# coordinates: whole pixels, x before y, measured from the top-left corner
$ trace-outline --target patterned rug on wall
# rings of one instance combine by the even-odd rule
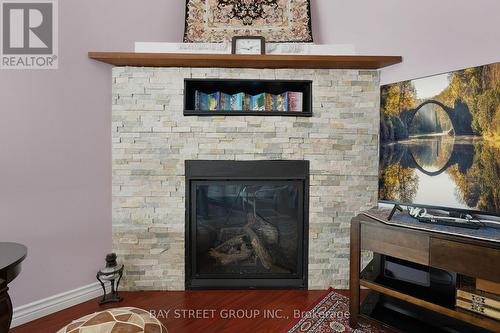
[[[304,312],[302,316],[287,326],[281,333],[335,333],[339,332],[354,333],[384,333],[385,331],[379,328],[369,324],[360,322],[355,330],[349,326],[349,298],[339,294],[331,288],[310,307],[311,308]]]
[[[186,14],[184,42],[206,43],[217,43],[230,41],[233,36],[263,36],[269,42],[312,42],[310,0],[186,0]]]

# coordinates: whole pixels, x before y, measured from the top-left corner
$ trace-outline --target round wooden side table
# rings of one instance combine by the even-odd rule
[[[8,293],[8,284],[17,277],[21,270],[21,262],[27,257],[27,247],[21,244],[5,242],[0,242],[0,333],[7,333],[9,330],[12,318],[12,305],[10,297]]]

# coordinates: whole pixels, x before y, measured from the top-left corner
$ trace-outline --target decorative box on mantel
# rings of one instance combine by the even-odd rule
[[[309,289],[323,289],[329,286],[346,289],[348,285],[350,219],[362,211],[376,205],[378,182],[379,83],[378,68],[402,61],[400,57],[268,56],[139,54],[121,53],[91,53],[89,57],[120,66],[113,68],[112,132],[113,190],[113,250],[121,257],[126,269],[124,276],[124,290],[183,290],[186,286],[185,270],[186,254],[186,161],[219,160],[244,161],[268,160],[309,161],[308,204],[308,231],[305,235],[308,246],[307,275]],[[311,81],[311,113],[309,117],[265,117],[254,115],[235,117],[220,115],[209,117],[184,115],[184,84],[186,79],[279,80],[298,80]],[[282,194],[273,196],[261,188],[239,190],[245,195],[246,205],[258,206],[252,214],[257,220],[273,216],[275,202],[279,199],[281,216],[289,214],[295,193],[282,185]],[[224,201],[239,209],[242,199],[229,200],[232,186],[222,186],[224,194],[216,187],[208,187],[209,194],[201,192],[203,215],[212,214],[216,205],[218,214],[225,214]],[[253,253],[245,262],[246,271],[256,272],[253,264],[265,269]],[[211,228],[204,228],[204,239],[212,239]],[[267,248],[266,241],[256,232],[263,248]],[[244,224],[257,230],[254,222]],[[278,239],[293,240],[278,234]],[[269,259],[268,266],[277,263]],[[265,208],[267,213],[258,213]]]

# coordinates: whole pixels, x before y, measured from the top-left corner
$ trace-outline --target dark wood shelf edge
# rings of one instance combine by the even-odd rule
[[[372,317],[369,315],[362,313],[360,313],[359,317],[363,319],[366,322],[371,323],[371,324],[384,330],[384,332],[391,333],[405,333],[393,327],[389,326],[385,323]]]
[[[88,57],[92,59],[113,65],[118,66],[155,67],[202,67],[209,68],[213,67],[228,68],[255,68],[260,69],[264,68],[279,69],[287,68],[294,69],[358,69],[375,70],[402,62],[402,56],[374,56],[354,55],[350,56],[344,55],[335,56],[323,55],[244,55],[222,54],[193,54],[171,53],[145,53],[123,52],[88,52]]]
[[[291,117],[289,116],[302,117],[312,117],[313,114],[309,112],[286,112],[282,111],[278,112],[264,111],[192,111],[184,110],[184,116],[202,116],[206,117],[215,116],[284,116]]]
[[[423,307],[447,316],[467,322],[476,326],[497,332],[500,322],[477,314],[461,311],[432,303],[387,287],[369,280],[361,279],[360,281],[360,285],[369,289],[395,298],[415,305]]]
[[[360,310],[359,317],[365,321],[381,328],[388,333],[404,333],[394,327],[392,327],[376,318],[371,316],[374,309],[377,304],[380,293],[376,292],[377,291],[368,290],[368,294],[360,305]]]

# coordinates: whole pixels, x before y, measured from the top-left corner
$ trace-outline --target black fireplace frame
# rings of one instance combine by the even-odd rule
[[[309,161],[301,160],[267,160],[253,161],[203,160],[185,160],[185,187],[186,191],[185,212],[185,285],[186,290],[209,289],[308,289],[308,249],[309,227]],[[197,222],[193,220],[191,193],[194,183],[202,181],[257,181],[259,180],[281,181],[286,180],[301,181],[303,189],[302,229],[303,243],[299,244],[298,257],[301,266],[295,277],[291,278],[270,277],[258,278],[228,278],[224,277],[196,275],[193,269],[196,258],[195,252],[196,234],[193,230]]]

